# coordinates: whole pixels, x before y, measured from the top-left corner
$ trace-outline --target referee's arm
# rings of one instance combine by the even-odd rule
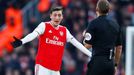
[[[116,46],[115,51],[115,66],[119,66],[118,65],[120,61],[122,50],[122,45],[118,45],[120,46]]]
[[[115,53],[115,66],[117,66],[119,64],[122,52],[122,40],[121,29],[120,31],[116,42]]]
[[[93,21],[88,25],[88,26],[84,35],[84,39],[83,42],[85,47],[89,49],[92,48],[94,35],[95,25]]]

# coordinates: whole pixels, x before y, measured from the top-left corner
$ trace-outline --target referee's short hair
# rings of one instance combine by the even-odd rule
[[[96,9],[99,13],[103,14],[107,14],[109,11],[110,7],[110,3],[106,0],[100,0],[97,2],[97,6]]]
[[[50,11],[50,14],[52,14],[52,12],[57,11],[63,11],[63,8],[60,6],[56,6],[58,7],[52,7]]]

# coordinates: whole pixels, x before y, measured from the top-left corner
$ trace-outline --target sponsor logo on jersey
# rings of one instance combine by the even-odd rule
[[[49,33],[52,33],[52,30],[49,30]]]
[[[47,44],[51,44],[60,46],[64,46],[64,43],[61,41],[54,40],[47,38],[46,37],[46,42]]]

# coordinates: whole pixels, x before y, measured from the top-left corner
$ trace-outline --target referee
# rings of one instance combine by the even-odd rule
[[[92,58],[90,62],[89,61],[88,66],[87,75],[114,75],[115,71],[116,73],[117,65],[119,64],[120,56],[121,58],[122,47],[122,43],[120,26],[114,21],[108,19],[107,17],[110,7],[110,3],[106,0],[100,0],[97,2],[96,11],[98,17],[92,21],[90,23],[87,29],[85,34],[84,43],[86,48],[91,48],[92,46]]]

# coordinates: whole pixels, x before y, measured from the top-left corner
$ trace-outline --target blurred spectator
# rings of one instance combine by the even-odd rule
[[[49,1],[51,0],[39,0],[38,6],[37,7],[39,12],[42,13],[47,12],[49,10],[51,2]]]
[[[5,66],[3,62],[4,61],[0,59],[0,73],[1,75],[5,75]]]
[[[0,20],[0,28],[5,22],[5,10],[7,9],[11,2],[12,2],[12,3],[17,1],[16,5],[17,3],[19,6],[17,6],[17,7],[21,6],[19,7],[22,8],[31,0],[0,0],[0,6],[1,4],[0,11],[1,11],[0,14],[1,12],[0,17],[1,17]]]
[[[0,12],[1,10],[0,15],[0,27],[4,24],[5,20],[5,13],[4,15],[5,11],[6,7],[7,9],[7,2],[9,1],[5,0],[0,0]]]

